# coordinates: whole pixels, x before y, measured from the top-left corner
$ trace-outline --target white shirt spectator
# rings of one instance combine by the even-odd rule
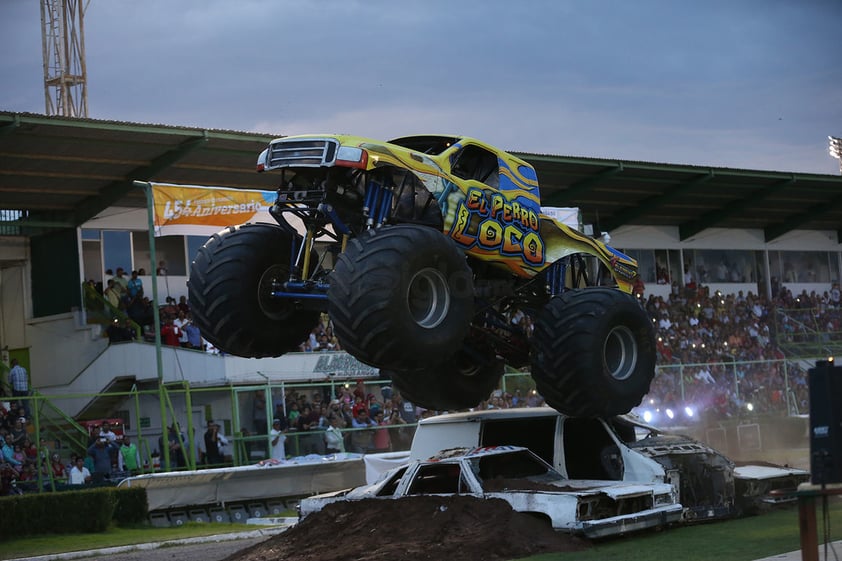
[[[87,467],[82,466],[80,470],[76,465],[69,471],[69,478],[68,482],[72,485],[80,485],[84,484],[91,478],[91,474]]]
[[[285,448],[285,443],[286,437],[281,430],[274,428],[270,431],[271,458],[277,460],[282,461],[286,459]]]
[[[705,365],[696,373],[695,378],[702,382],[710,384],[715,384],[715,380],[710,372]]]

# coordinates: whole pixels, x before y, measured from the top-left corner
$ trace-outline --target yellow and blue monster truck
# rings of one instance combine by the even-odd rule
[[[342,347],[359,360],[387,372],[406,399],[424,407],[441,410],[474,407],[497,387],[505,365],[516,368],[530,367],[538,391],[551,406],[568,415],[591,417],[626,413],[647,394],[656,363],[653,326],[630,291],[638,272],[635,260],[543,214],[535,170],[525,161],[471,138],[435,135],[402,137],[385,143],[342,134],[276,138],[258,157],[257,171],[278,173],[279,187],[271,213],[278,224],[253,223],[229,228],[208,239],[190,267],[189,298],[195,321],[206,339],[226,353],[247,357],[273,357],[297,349],[320,319],[321,312],[328,312]]]

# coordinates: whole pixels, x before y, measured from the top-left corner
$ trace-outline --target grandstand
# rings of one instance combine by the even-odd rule
[[[270,401],[290,383],[308,383],[331,389],[357,379],[376,380],[378,373],[344,353],[294,353],[278,359],[249,360],[174,347],[163,349],[160,372],[154,347],[142,339],[110,344],[107,328],[126,319],[106,306],[96,286],[111,277],[107,270],[138,270],[144,287],[151,287],[153,271],[165,261],[166,273],[156,277],[160,306],[185,295],[189,261],[204,239],[197,236],[165,236],[156,241],[157,261],[151,262],[145,193],[133,185],[135,180],[190,185],[272,190],[275,178],[254,173],[255,158],[272,136],[253,133],[0,112],[0,194],[0,345],[5,365],[14,357],[29,370],[39,417],[35,429],[71,443],[80,421],[116,417],[126,420],[126,433],[141,438],[150,454],[168,416],[185,427],[203,427],[207,418],[220,419],[228,434],[240,434],[250,419],[254,391],[265,391]],[[750,295],[765,312],[768,356],[747,359],[720,348],[711,360],[675,358],[662,362],[654,392],[669,386],[683,398],[695,391],[699,364],[715,362],[714,379],[732,378],[740,405],[738,382],[773,371],[783,379],[780,414],[804,412],[797,386],[806,363],[840,349],[839,301],[842,176],[748,170],[516,153],[536,167],[545,205],[579,207],[583,228],[610,234],[612,244],[640,261],[645,298],[672,302],[680,295],[685,305],[728,307]],[[676,316],[675,325],[690,319]]]

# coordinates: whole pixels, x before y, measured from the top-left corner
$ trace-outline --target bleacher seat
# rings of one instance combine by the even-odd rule
[[[228,513],[224,508],[220,507],[214,507],[210,509],[210,521],[217,523],[230,523],[231,519]]]
[[[189,512],[189,518],[191,522],[205,523],[209,522],[210,518],[207,511],[204,509],[191,509]]]
[[[182,510],[177,511],[172,511],[168,513],[169,520],[171,526],[181,526],[190,521],[186,512]]]
[[[230,505],[227,510],[231,522],[236,523],[246,523],[248,518],[248,513],[243,505]]]

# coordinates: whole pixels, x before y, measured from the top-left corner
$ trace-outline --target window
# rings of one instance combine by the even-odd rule
[[[158,262],[158,267],[165,266],[168,275],[187,275],[187,265],[185,253],[185,236],[162,236],[155,239],[156,258]],[[134,255],[137,268],[143,268],[147,274],[151,274],[151,255],[148,236],[148,232],[133,232]]]
[[[696,281],[704,284],[711,283],[757,283],[758,276],[754,251],[748,250],[687,250],[684,255],[693,266],[691,272]]]
[[[669,285],[675,279],[682,280],[683,274],[680,265],[680,254],[679,250],[651,249],[622,249],[623,253],[637,260],[640,276],[645,284],[654,284]]]
[[[459,464],[449,463],[439,464],[425,465],[420,467],[413,480],[407,493],[409,495],[458,493],[461,470]]]
[[[785,284],[790,283],[829,283],[838,278],[837,254],[833,252],[813,251],[769,251],[770,275]]]
[[[400,469],[388,480],[377,494],[376,496],[381,497],[392,496],[394,495],[407,468],[405,467]]]
[[[455,155],[451,170],[454,175],[463,179],[471,179],[482,182],[491,187],[495,188],[499,188],[499,163],[496,155],[482,148],[472,145],[466,146]]]
[[[116,274],[117,267],[122,268],[126,271],[131,271],[133,267],[132,256],[132,246],[131,233],[127,231],[103,230],[102,234],[104,269],[109,270]]]

